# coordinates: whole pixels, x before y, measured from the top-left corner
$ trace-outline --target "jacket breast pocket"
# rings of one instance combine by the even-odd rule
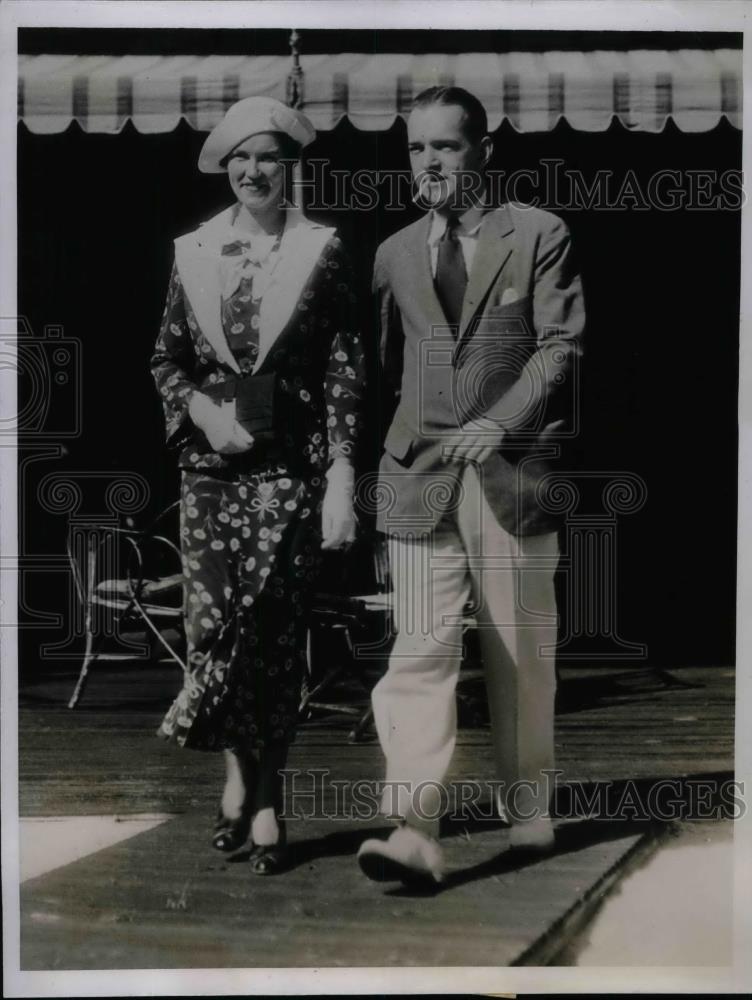
[[[513,301],[502,304],[500,297],[490,299],[486,306],[485,315],[494,319],[501,319],[523,317],[527,317],[531,312],[532,301],[530,296],[526,295],[515,299]]]
[[[522,341],[535,336],[532,313],[532,301],[530,296],[524,296],[503,305],[489,302],[484,310],[480,323],[480,330],[489,334],[511,336],[518,336]]]
[[[508,315],[511,316],[527,314],[529,312],[531,304],[531,297],[528,295],[520,296],[508,302],[503,301],[505,295],[498,293],[494,294],[493,291],[486,307],[486,311],[488,315],[503,317]]]

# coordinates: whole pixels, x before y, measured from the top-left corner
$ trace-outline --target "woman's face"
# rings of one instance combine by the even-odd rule
[[[283,150],[278,138],[274,133],[258,133],[241,142],[230,154],[227,160],[228,177],[233,191],[240,204],[253,214],[282,206],[286,166],[282,161],[284,157]]]

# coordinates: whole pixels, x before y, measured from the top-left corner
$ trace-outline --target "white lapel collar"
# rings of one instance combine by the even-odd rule
[[[198,229],[175,240],[175,262],[187,297],[204,336],[214,349],[219,359],[239,374],[240,368],[232,354],[222,328],[221,317],[221,285],[220,272],[221,248],[233,219],[235,206],[231,206],[209,220]]]
[[[334,234],[335,229],[322,226],[307,219],[298,207],[289,207],[287,211],[286,224],[270,277],[260,305],[260,333],[259,352],[254,371],[258,370],[282,332],[296,307],[304,287],[324,247]]]
[[[258,369],[281,334],[324,247],[336,231],[308,220],[298,208],[292,207],[287,210],[286,225],[260,308],[260,351],[253,371]],[[212,218],[195,231],[175,240],[175,260],[184,289],[203,334],[221,360],[239,374],[240,369],[231,352],[221,325],[221,278],[220,273],[221,247],[228,239],[236,209],[233,205]]]

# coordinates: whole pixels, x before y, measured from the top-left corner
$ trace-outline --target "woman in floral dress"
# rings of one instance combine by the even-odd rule
[[[181,534],[188,655],[184,686],[160,726],[160,735],[195,749],[224,751],[228,772],[212,844],[221,851],[234,850],[252,838],[251,867],[258,875],[279,872],[286,862],[280,776],[295,729],[305,660],[306,611],[323,549],[344,546],[354,538],[353,469],[363,383],[363,349],[356,324],[349,266],[334,230],[310,222],[285,199],[286,170],[315,133],[307,117],[269,98],[249,98],[236,103],[207,139],[198,162],[204,172],[226,171],[237,203],[177,241],[165,310],[151,366],[164,408],[169,446],[178,448],[182,473]]]

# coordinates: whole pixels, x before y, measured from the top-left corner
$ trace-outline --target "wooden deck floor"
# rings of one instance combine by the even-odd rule
[[[557,852],[535,863],[520,864],[506,850],[507,832],[499,820],[458,821],[448,826],[445,844],[451,875],[442,891],[430,897],[367,882],[361,875],[353,857],[363,837],[384,828],[383,821],[323,818],[289,823],[295,849],[294,870],[274,879],[252,878],[240,856],[228,860],[209,849],[208,840],[221,778],[221,759],[179,751],[152,737],[177,678],[171,671],[118,667],[95,674],[82,706],[73,713],[64,708],[71,677],[43,681],[23,689],[20,724],[20,814],[26,816],[170,812],[174,820],[22,885],[22,969],[48,969],[505,965],[535,961],[565,919],[603,892],[627,857],[643,850],[656,825],[639,820],[561,819],[557,831]],[[571,782],[621,782],[731,774],[733,767],[733,670],[676,670],[681,685],[669,685],[650,673],[631,670],[564,674],[557,718],[557,762]],[[380,752],[374,741],[352,746],[346,743],[347,721],[328,718],[302,727],[289,766],[303,769],[329,769],[331,778],[353,781],[381,778]],[[486,728],[461,729],[451,778],[490,778],[489,732]],[[332,789],[327,788],[325,809],[335,812]]]

